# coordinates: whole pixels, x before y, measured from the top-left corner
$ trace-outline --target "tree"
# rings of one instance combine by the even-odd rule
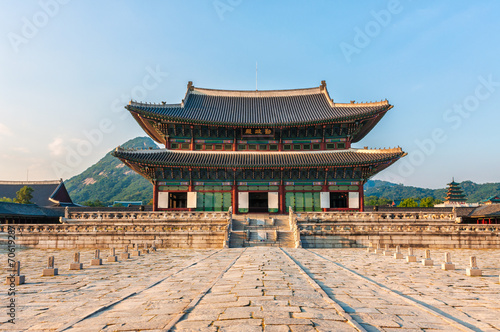
[[[402,200],[398,206],[399,207],[418,207],[418,203],[412,198],[407,198],[403,200]]]
[[[11,203],[15,201],[11,198],[3,197],[4,198],[0,198],[0,202],[9,202]]]
[[[365,205],[368,206],[386,206],[393,202],[392,201],[383,197],[371,196],[369,196],[365,198]]]
[[[34,189],[30,187],[24,186],[16,193],[16,199],[14,199],[15,204],[16,203],[25,204],[32,204],[34,203],[30,200],[33,198],[32,192],[33,194]]]
[[[423,207],[433,207],[438,204],[442,204],[443,202],[442,200],[433,198],[433,197],[428,196],[430,197],[423,198],[420,202],[420,206]]]
[[[106,205],[98,199],[94,199],[96,200],[88,200],[82,203],[82,205],[90,207],[105,207]]]

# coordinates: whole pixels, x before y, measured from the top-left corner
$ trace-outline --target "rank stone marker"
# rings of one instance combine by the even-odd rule
[[[131,258],[130,257],[130,255],[128,251],[128,246],[129,245],[125,246],[123,250],[124,250],[120,255],[120,259],[122,260]]]
[[[115,248],[110,248],[109,252],[109,256],[107,258],[107,262],[117,262],[117,257],[115,252]]]
[[[442,269],[445,270],[455,270],[455,265],[452,263],[451,258],[451,254],[448,252],[446,252],[445,255],[445,261],[442,265]]]
[[[100,257],[100,251],[99,249],[95,249],[94,254],[94,259],[91,260],[91,265],[94,266],[102,265],[102,259]]]
[[[81,263],[80,262],[80,254],[79,252],[75,252],[74,255],[74,262],[70,264],[69,270],[80,270],[83,268],[83,264]]]
[[[402,259],[404,258],[403,255],[400,250],[400,246],[398,244],[396,247],[396,252],[394,254],[394,258],[397,259]]]
[[[54,267],[54,256],[49,256],[48,259],[48,264],[47,268],[43,269],[42,277],[43,276],[54,276],[58,275],[58,269]]]
[[[482,270],[477,267],[477,263],[476,258],[475,256],[471,256],[470,259],[470,268],[467,268],[466,271],[466,275],[469,276],[482,276]]]
[[[378,253],[382,253],[382,251],[381,247],[380,242],[377,242],[377,250],[376,248],[375,253],[380,254]]]
[[[367,248],[367,252],[370,253],[374,252],[373,243],[371,242],[369,242],[369,246]]]
[[[136,257],[141,255],[141,251],[139,249],[138,244],[136,244],[134,245],[135,249],[136,250],[132,250],[131,255],[131,256],[135,256]]]
[[[432,259],[431,258],[430,250],[428,249],[426,249],[425,252],[425,257],[426,258],[422,259],[422,264],[425,266],[433,266],[434,264]]]
[[[25,277],[24,275],[20,275],[20,269],[21,265],[20,261],[16,261],[13,267],[11,276],[7,276],[6,279],[6,284],[9,285],[13,283],[16,285],[20,285],[25,283]]]
[[[408,249],[408,257],[407,255],[406,260],[409,264],[409,262],[415,262],[417,261],[416,259],[416,255],[415,257],[413,249],[414,248],[410,247]]]
[[[392,252],[390,251],[389,246],[387,243],[385,246],[385,249],[383,253],[384,256],[392,256]]]

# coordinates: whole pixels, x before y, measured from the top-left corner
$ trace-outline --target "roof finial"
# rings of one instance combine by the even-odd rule
[[[193,82],[191,81],[189,81],[187,86],[188,90],[188,91],[192,91],[194,86],[193,87]]]
[[[321,81],[320,90],[322,91],[326,89],[326,81],[324,80]]]

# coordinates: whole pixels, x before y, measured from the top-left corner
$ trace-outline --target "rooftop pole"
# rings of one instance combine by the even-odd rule
[[[256,92],[258,89],[258,84],[257,86],[258,79],[257,81],[258,77],[257,76],[258,72],[257,61],[256,64]]]

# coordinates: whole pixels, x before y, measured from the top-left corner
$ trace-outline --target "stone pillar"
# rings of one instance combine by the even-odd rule
[[[143,252],[146,254],[148,254],[150,252],[148,248],[148,244],[146,243],[144,243],[144,248]]]
[[[382,253],[382,251],[380,241],[377,242],[377,247],[375,251],[375,253],[380,254],[378,253]]]
[[[155,253],[156,249],[155,242],[153,242],[151,247],[151,251],[154,251]]]
[[[128,251],[128,245],[126,245],[123,250],[124,250],[120,255],[120,259],[124,260],[125,259],[129,259],[130,257],[130,255]]]
[[[406,260],[409,264],[409,262],[416,262],[416,255],[415,257],[413,249],[414,248],[410,247],[408,249],[408,257],[407,255]]]
[[[48,263],[47,268],[43,269],[42,277],[43,276],[53,276],[58,275],[58,269],[54,267],[55,263],[54,256],[49,256],[48,259]]]
[[[99,249],[95,249],[94,254],[94,259],[91,260],[91,265],[94,266],[102,265],[102,259],[100,257],[100,251]]]
[[[6,277],[6,285],[12,285],[12,284],[16,285],[20,285],[25,283],[25,276],[20,274],[21,265],[20,261],[16,261],[18,262],[15,262],[12,268],[12,271],[10,275]]]
[[[80,254],[79,252],[75,252],[74,255],[74,259],[73,263],[70,263],[69,271],[70,270],[80,270],[83,268],[83,264],[81,263],[80,262]]]
[[[422,259],[422,265],[427,266],[433,266],[433,259],[432,261],[430,251],[431,250],[427,249],[425,251],[425,257],[426,258]]]
[[[367,252],[370,253],[374,252],[373,243],[371,242],[369,242],[369,246],[367,248]]]
[[[135,251],[134,249],[131,253],[131,256],[135,256],[136,257],[141,255],[141,251],[139,249],[138,244],[135,244]]]
[[[385,249],[383,253],[384,256],[392,256],[392,252],[389,250],[389,246],[387,243],[385,246]]]
[[[115,248],[110,248],[109,252],[109,256],[107,258],[107,262],[117,262],[117,257],[115,252]]]
[[[482,270],[477,267],[477,263],[476,258],[475,256],[471,256],[470,259],[470,268],[467,268],[466,271],[466,275],[469,276],[482,276]]]
[[[397,259],[403,259],[403,255],[400,250],[400,246],[398,244],[396,247],[396,252],[394,254],[394,258]]]
[[[451,254],[448,252],[446,252],[444,257],[444,262],[442,265],[442,269],[445,270],[455,270],[455,265],[452,263],[451,258]]]

